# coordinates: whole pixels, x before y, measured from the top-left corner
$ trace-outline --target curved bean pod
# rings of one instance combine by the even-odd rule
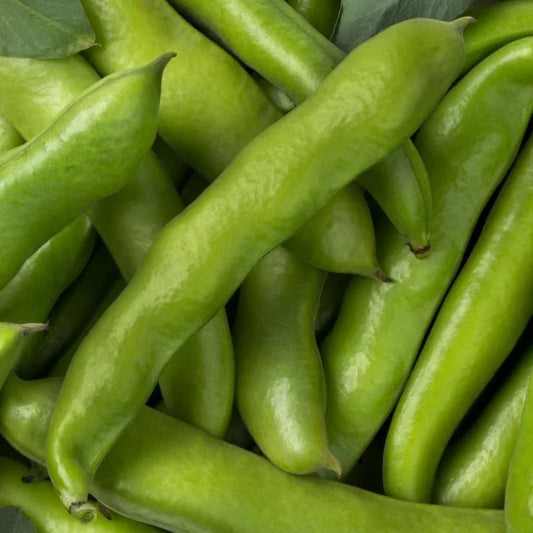
[[[160,134],[192,168],[212,182],[242,149],[267,127],[283,116],[235,59],[189,24],[164,0],[83,0],[83,6],[94,27],[99,45],[86,53],[99,72],[107,74],[123,67],[141,64],[169,48],[179,52],[178,56],[170,63],[163,80],[160,119]],[[319,248],[325,242],[338,242],[351,236],[355,223],[345,210],[331,228],[326,224],[332,219],[329,215],[324,218],[324,224],[317,228],[315,223],[309,230],[302,228],[302,233],[309,232],[306,242],[312,247],[302,259],[309,256],[316,262],[318,256],[320,266],[330,271],[353,272],[358,265],[346,260],[347,256],[331,257],[330,253],[350,248],[357,249],[357,244],[352,238],[346,246]],[[330,49],[335,47],[283,2],[279,0],[289,17],[298,20]],[[331,70],[339,59],[335,62],[327,61]],[[212,2],[207,9],[214,11]]]
[[[470,19],[447,23],[426,19],[414,19],[389,28],[352,52],[335,70],[310,99],[272,126],[243,150],[232,164],[196,201],[164,228],[136,275],[82,343],[69,368],[50,428],[47,456],[49,472],[63,503],[74,512],[86,505],[89,482],[102,459],[151,393],[160,374],[174,352],[221,308],[261,257],[285,240],[359,173],[375,163],[413,133],[436,105],[455,77],[461,65],[463,52],[462,28]],[[346,101],[359,103],[347,108]],[[359,82],[351,84],[356,72]]]
[[[248,275],[240,289],[238,313],[234,329],[236,368],[236,399],[238,408],[244,422],[262,452],[280,469],[296,474],[310,474],[318,471],[335,476],[339,476],[339,466],[328,446],[325,421],[326,399],[322,366],[314,335],[314,321],[325,274],[303,263],[283,248],[277,248],[262,258]]]
[[[0,469],[2,473],[0,480],[0,506],[14,506],[21,509],[40,533],[156,533],[156,529],[145,524],[126,519],[113,513],[110,520],[102,517],[88,525],[82,524],[66,513],[58,500],[52,485],[47,481],[28,483],[21,479],[29,473],[27,467],[8,457],[0,456]]]
[[[43,132],[0,163],[0,230],[3,237],[0,260],[0,289],[9,281],[27,258],[52,236],[85,211],[96,201],[115,192],[123,186],[134,171],[142,156],[149,148],[155,136],[161,73],[170,56],[166,55],[146,67],[112,76],[96,84],[71,105]],[[52,177],[55,182],[52,188],[48,182]]]
[[[533,312],[533,261],[533,138],[530,139],[520,154],[500,194],[469,257],[443,303],[395,410],[387,437],[383,465],[385,491],[397,498],[429,502],[437,466],[447,443],[462,418],[515,345]],[[420,132],[432,127],[428,121]]]
[[[416,145],[427,166],[433,197],[433,253],[423,261],[415,260],[397,231],[384,221],[377,225],[378,254],[386,271],[396,282],[391,284],[376,284],[362,278],[354,278],[346,291],[342,310],[332,331],[323,344],[322,350],[328,395],[328,432],[333,451],[342,463],[344,472],[348,473],[394,407],[405,383],[431,320],[458,268],[472,231],[483,207],[512,164],[533,111],[533,46],[533,38],[509,44],[485,60],[450,90],[418,134]]]
[[[438,468],[433,491],[433,499],[436,503],[448,505],[480,508],[503,508],[506,484],[513,451],[516,443],[520,426],[520,422],[530,378],[533,374],[533,347],[530,347],[517,364],[510,375],[502,385],[476,420],[465,432],[446,449]]]
[[[476,20],[476,24],[471,25],[465,32],[466,59],[463,68],[463,73],[471,69],[474,65],[499,48],[510,42],[533,34],[533,4],[528,0],[509,0],[492,5],[475,9],[469,12]]]
[[[170,219],[183,209],[183,204],[171,181],[165,174],[152,153],[148,153],[141,161],[131,179],[119,192],[99,201],[89,212],[92,221],[112,255],[124,278],[128,281],[142,263],[156,237]],[[0,58],[0,106],[24,136],[31,137],[46,127],[65,106],[99,78],[87,62],[78,55],[62,59],[48,60]],[[165,380],[165,394],[174,415],[187,415],[187,421],[222,437],[227,429],[234,397],[234,370],[232,345],[225,314],[222,309],[216,316],[205,333],[198,332],[199,337],[177,356],[178,366],[185,359],[198,366],[195,375],[199,375],[199,369],[209,369],[209,374],[195,385],[196,394],[189,396],[184,407],[180,381],[173,383],[171,377]],[[209,350],[215,344],[217,351]],[[197,348],[191,353],[191,347]]]
[[[105,505],[120,514],[178,533],[183,530],[210,533],[249,533],[256,530],[265,533],[369,533],[410,533],[417,530],[426,533],[505,533],[502,511],[474,510],[401,502],[342,484],[313,477],[296,477],[281,471],[261,457],[212,437],[206,433],[147,407],[143,407],[112,449],[96,474],[91,486],[91,493]],[[44,464],[44,448],[48,426],[61,384],[59,380],[52,379],[24,382],[12,375],[0,393],[0,431],[10,444],[37,463]]]

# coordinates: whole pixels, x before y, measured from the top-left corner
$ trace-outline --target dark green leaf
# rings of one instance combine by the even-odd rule
[[[0,508],[0,532],[19,533],[37,533],[37,531],[29,520],[20,509],[13,506],[8,506]]]
[[[78,0],[0,0],[0,55],[15,57],[31,57],[54,58],[67,56],[94,45],[95,36],[90,24]]]
[[[347,52],[380,31],[391,25],[406,19],[418,17],[424,17],[445,20],[452,20],[460,15],[473,4],[473,0],[342,0],[343,9],[337,28],[335,41],[338,46]]]

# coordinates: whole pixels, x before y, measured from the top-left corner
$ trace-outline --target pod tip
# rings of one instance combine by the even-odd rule
[[[387,276],[379,267],[374,270],[372,276],[379,281],[386,283],[391,283],[395,280]]]
[[[409,243],[409,247],[411,251],[416,258],[421,259],[426,258],[429,254],[431,250],[431,244],[428,242],[427,244],[420,246],[413,246]]]
[[[461,31],[462,31],[468,26],[473,23],[478,22],[476,21],[478,20],[471,16],[466,16],[458,18],[453,21],[452,20],[452,24]]]
[[[83,502],[75,502],[71,504],[68,509],[69,513],[75,518],[80,521],[86,523],[92,522],[97,516],[97,509],[96,505],[91,502],[85,501]]]

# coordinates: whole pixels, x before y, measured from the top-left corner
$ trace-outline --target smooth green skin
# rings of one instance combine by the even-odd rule
[[[62,353],[75,340],[97,308],[103,296],[119,277],[119,271],[104,245],[100,244],[96,248],[81,273],[68,287],[56,302],[48,315],[49,328],[40,345],[26,361],[26,364],[20,364],[17,370],[18,375],[26,379],[32,379],[45,376]],[[34,295],[33,305],[41,301],[38,295]]]
[[[84,0],[83,6],[97,35],[98,46],[85,53],[100,73],[107,74],[127,66],[139,65],[163,52],[174,49],[178,54],[165,71],[162,89],[159,131],[164,140],[195,170],[208,180],[213,181],[242,149],[261,132],[280,118],[282,114],[235,59],[189,24],[164,0]],[[327,225],[307,230],[312,249],[300,258],[306,260],[308,254],[320,257],[320,264],[328,270],[338,270],[339,259],[328,254],[338,248],[316,249],[318,244],[350,240],[346,248],[358,246],[352,237],[357,216],[347,218],[344,213],[338,218],[349,226],[334,225],[332,234]],[[281,0],[275,0],[283,6],[289,17],[300,21],[306,29],[298,33],[310,31],[330,50],[333,46]],[[340,267],[341,272],[354,272],[357,265],[347,262]],[[342,56],[334,62],[328,61],[331,70]]]
[[[183,209],[183,204],[172,183],[152,153],[148,153],[142,159],[130,181],[117,193],[99,201],[90,211],[91,220],[109,249],[124,279],[129,280],[142,263],[152,244],[167,222]],[[55,60],[24,60],[12,58],[0,58],[0,106],[23,135],[28,138],[43,130],[66,105],[97,80],[98,76],[91,66],[79,56]],[[234,374],[233,351],[226,316],[222,309],[205,332],[198,332],[199,337],[176,356],[178,366],[183,366],[182,360],[190,361],[189,369],[197,375],[195,393],[182,405],[183,395],[179,388],[183,379],[178,380],[175,386],[166,378],[165,397],[172,407],[180,405],[173,413],[177,415],[188,413],[187,420],[221,437],[225,434],[231,413],[234,393]],[[208,369],[209,373],[199,380],[199,369]],[[217,351],[210,350],[215,344]],[[199,351],[203,347],[208,351]]]
[[[2,474],[0,478],[0,506],[14,506],[21,509],[35,527],[38,533],[155,533],[159,530],[145,524],[126,519],[113,513],[111,520],[101,516],[95,521],[89,525],[82,524],[77,520],[66,513],[60,503],[50,482],[44,481],[30,483],[22,481],[22,478],[28,475],[28,468],[15,460],[4,456],[0,456],[0,470]]]
[[[300,533],[304,531],[312,533],[410,533],[417,530],[429,533],[503,533],[505,529],[502,511],[459,509],[401,502],[342,484],[313,477],[298,477],[283,472],[261,457],[213,437],[202,431],[144,406],[112,449],[97,472],[91,487],[91,493],[108,507],[121,514],[177,533],[183,531],[203,533]],[[31,459],[43,464],[47,428],[61,383],[53,379],[24,382],[12,376],[0,394],[0,432],[13,446]]]
[[[84,327],[77,337],[54,364],[48,374],[51,377],[64,377],[74,354],[83,340],[105,311],[124,289],[125,284],[122,278],[118,278],[113,284],[102,299],[95,311],[87,321]]]
[[[95,243],[95,233],[87,217],[82,215],[46,243],[26,261],[16,275],[0,292],[0,321],[19,322],[46,322],[52,308],[64,290],[73,282],[83,269],[89,258]],[[27,368],[31,366],[31,358],[42,340],[42,335],[32,335],[23,340],[16,359],[12,361],[12,369],[20,362]]]
[[[283,0],[258,0],[251,2],[240,0],[211,1],[201,0],[170,0],[178,10],[207,28],[220,38],[225,46],[236,53],[244,63],[258,71],[266,79],[279,88],[298,104],[303,103],[343,58],[345,54],[298,14]]]
[[[47,128],[0,163],[0,231],[2,235],[2,254],[0,258],[0,289],[11,279],[27,258],[51,237],[89,208],[98,200],[119,190],[133,173],[155,138],[161,73],[170,56],[166,56],[143,68],[114,75],[97,83],[75,101]]]
[[[473,424],[456,440],[448,446],[439,465],[434,485],[432,498],[435,503],[457,506],[483,508],[503,508],[506,482],[513,452],[517,439],[530,376],[533,375],[533,346],[522,357],[509,376]]]
[[[31,323],[25,324],[17,324],[4,321],[0,323],[0,387],[1,389],[20,356],[21,351],[24,347],[24,342],[28,337],[32,337],[36,332],[40,332],[47,328],[46,324]]]
[[[533,527],[533,447],[531,441],[531,437],[533,430],[533,388],[530,381],[520,423],[520,427],[509,470],[505,493],[505,503],[506,533],[529,533]]]
[[[452,88],[422,128],[416,139],[416,145],[427,167],[433,196],[433,252],[423,261],[417,260],[406,247],[400,234],[383,219],[377,227],[378,253],[384,269],[396,282],[388,284],[375,284],[363,278],[354,278],[346,291],[342,310],[332,331],[321,346],[328,393],[328,432],[333,451],[342,463],[344,474],[348,473],[396,404],[435,312],[458,268],[475,224],[485,204],[512,164],[533,111],[533,50],[533,40],[525,40],[507,46],[487,59]]]
[[[6,152],[11,149],[23,144],[24,141],[20,135],[9,121],[5,117],[0,114],[0,153]]]
[[[326,77],[345,56],[343,52],[313,29],[311,25],[293,11],[284,0],[257,0],[253,2],[246,0],[170,0],[173,4],[215,34],[246,64],[282,90],[297,103],[301,103],[314,93]],[[366,221],[369,212],[360,200],[350,205],[340,200],[351,194],[345,191],[344,196],[337,195],[314,221],[314,228],[307,224],[297,247],[291,246],[304,260],[317,267],[337,273],[349,272],[368,275],[371,260],[376,268],[374,227]],[[413,249],[421,256],[428,252],[431,214],[431,194],[424,164],[412,143],[408,140],[405,145],[379,163],[367,178],[367,182],[375,181],[372,187],[374,196],[394,223],[407,238]],[[312,242],[321,244],[316,253],[335,259],[337,264],[320,263],[313,255],[302,255],[304,249],[313,250]],[[336,232],[326,231],[322,228],[338,228]]]
[[[341,4],[340,0],[287,0],[287,3],[301,15],[316,29],[329,39],[332,35],[341,9]]]
[[[510,0],[485,7],[471,10],[470,14],[476,19],[476,23],[465,30],[466,55],[463,73],[467,72],[478,62],[507,43],[533,34],[533,3],[529,0]]]
[[[150,395],[162,371],[175,351],[222,307],[261,257],[285,240],[355,176],[398,146],[418,128],[448,88],[460,68],[463,54],[462,28],[466,20],[449,23],[423,19],[415,19],[389,28],[353,51],[306,102],[272,126],[243,150],[232,164],[196,201],[165,227],[131,282],[86,337],[70,365],[51,424],[47,452],[47,468],[66,508],[86,501],[90,479],[110,448]]]
[[[237,318],[233,331],[236,367],[236,402],[243,421],[261,450],[272,463],[285,471],[295,474],[309,474],[320,471],[338,478],[340,468],[328,445],[325,420],[326,395],[322,364],[314,336],[314,323],[325,274],[302,262],[291,253],[279,247],[263,257],[248,275],[240,289]]]
[[[387,437],[383,466],[385,491],[394,497],[416,501],[430,501],[435,472],[447,444],[458,424],[513,348],[533,313],[533,231],[533,138],[523,149],[494,205],[472,252],[446,297],[395,410]]]
[[[338,192],[326,205],[283,245],[295,253],[307,263],[322,270],[339,273],[355,273],[381,279],[386,278],[379,265],[376,255],[376,246],[374,228],[371,215],[361,188],[355,182]],[[327,263],[323,262],[323,250],[330,259]],[[322,227],[334,228],[327,233],[321,231]],[[320,241],[319,247],[312,246]],[[331,238],[333,232],[338,238]],[[346,270],[346,264],[351,268]]]
[[[358,181],[365,187],[383,209],[389,219],[402,234],[417,257],[423,257],[428,254],[432,220],[431,208],[432,204],[431,189],[426,168],[413,143],[409,140],[370,169],[358,177]]]
[[[291,111],[296,105],[284,92],[264,78],[258,73],[253,70],[250,74],[259,87],[263,90],[270,100],[278,109],[284,113]]]

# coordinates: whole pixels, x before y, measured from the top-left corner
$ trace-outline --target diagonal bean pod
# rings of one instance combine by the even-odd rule
[[[154,240],[168,221],[183,209],[183,205],[171,182],[162,170],[154,154],[148,153],[141,161],[128,183],[117,193],[99,201],[89,212],[92,221],[104,241],[124,278],[129,281],[143,261]],[[98,80],[98,75],[81,56],[74,56],[55,60],[0,58],[0,106],[23,135],[30,138],[45,128],[66,105]],[[212,320],[205,332],[200,331],[197,336],[177,357],[178,361],[191,359],[196,376],[202,376],[201,370],[210,370],[202,378],[201,387],[196,387],[196,394],[187,397],[187,409],[182,408],[183,398],[181,382],[174,380],[175,374],[166,377],[164,390],[172,413],[178,416],[186,416],[186,420],[222,437],[227,429],[233,401],[234,375],[232,345],[225,313],[222,309]]]
[[[426,19],[416,19],[393,26],[356,49],[336,68],[313,96],[250,143],[224,172],[196,201],[164,228],[136,275],[82,343],[70,366],[51,422],[47,451],[47,463],[52,480],[65,507],[86,517],[89,480],[117,438],[152,392],[160,374],[175,351],[222,307],[261,257],[285,240],[357,175],[398,146],[418,128],[454,80],[461,65],[464,53],[462,29],[471,19],[447,23]]]
[[[418,134],[416,144],[427,167],[433,195],[433,253],[423,261],[414,260],[394,228],[382,220],[378,227],[378,251],[384,267],[397,283],[380,285],[354,278],[346,291],[342,310],[333,329],[322,346],[328,396],[328,430],[333,450],[347,474],[392,410],[403,388],[432,318],[459,266],[470,236],[483,207],[512,164],[533,111],[533,39],[526,39],[506,46],[481,63],[452,88]]]
[[[0,258],[0,289],[8,282],[31,254],[56,233],[88,209],[98,200],[115,192],[124,186],[155,137],[162,70],[170,57],[168,55],[143,68],[111,76],[90,88],[74,102],[44,131],[0,162],[0,230],[2,234],[2,246]],[[55,186],[49,186],[52,179]]]
[[[258,0],[251,2],[244,0],[171,0],[172,4],[219,37],[229,49],[245,63],[282,90],[297,103],[301,103],[315,92],[329,72],[345,57],[345,53],[326,39],[301,17],[295,14],[284,0]],[[411,141],[407,142],[374,168],[366,181],[372,183],[373,195],[410,243],[411,247],[421,256],[428,253],[430,231],[431,199],[427,175],[422,161]],[[349,238],[339,239],[339,247],[344,246]],[[373,253],[375,248],[366,248]],[[359,273],[356,269],[351,273]]]
[[[520,422],[530,378],[533,374],[533,345],[527,351],[513,369],[511,374],[500,387],[473,424],[446,449],[437,471],[432,498],[436,503],[448,505],[480,508],[503,508],[506,482],[513,451],[515,446],[520,426]]]
[[[417,501],[429,501],[437,467],[445,447],[462,418],[515,345],[533,312],[533,232],[533,138],[530,138],[522,150],[492,209],[474,248],[443,303],[395,410],[387,437],[383,462],[384,484],[387,493],[399,498]],[[421,130],[421,137],[433,126],[430,119]],[[527,38],[531,46],[533,39]]]
[[[239,63],[230,55],[189,24],[164,0],[83,0],[83,6],[95,30],[100,45],[85,53],[100,73],[107,74],[128,66],[138,65],[170,49],[179,53],[165,72],[163,80],[159,131],[161,135],[192,168],[212,182],[247,144],[266,128],[278,120],[282,115]],[[307,242],[313,248],[309,251],[298,249],[302,259],[310,257],[314,264],[331,271],[354,272],[358,265],[354,265],[345,249],[357,249],[358,245],[352,234],[359,217],[346,208],[346,203],[333,197],[330,202],[337,202],[340,212],[331,225],[332,215],[325,216],[320,226],[302,227],[301,232],[308,232]],[[289,7],[285,6],[288,13],[302,21],[309,30],[318,33]],[[323,243],[340,242],[344,245],[322,248]],[[339,251],[343,253],[339,258],[331,254]]]
[[[184,531],[210,533],[247,533],[259,531],[263,533],[369,533],[410,533],[417,530],[426,533],[505,533],[502,511],[474,510],[401,502],[346,485],[313,477],[296,477],[281,471],[261,457],[210,436],[206,433],[144,406],[114,446],[96,474],[91,486],[91,493],[110,509],[125,516],[177,533]],[[48,426],[61,384],[60,380],[52,379],[25,382],[12,375],[0,395],[0,431],[12,446],[31,459],[44,465],[44,448]]]

